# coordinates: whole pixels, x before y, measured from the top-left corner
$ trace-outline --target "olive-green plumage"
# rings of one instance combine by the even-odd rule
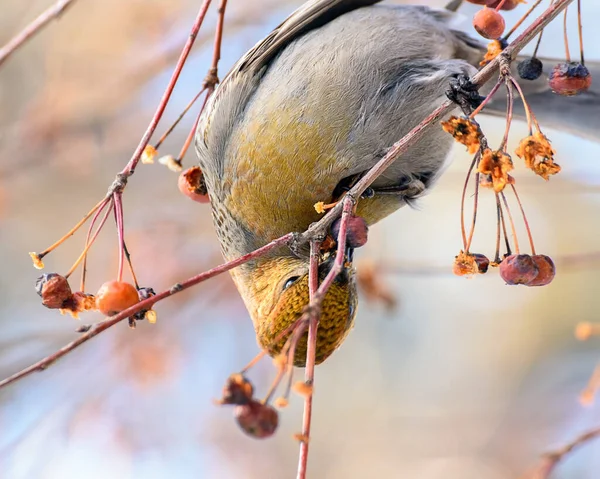
[[[336,187],[345,179],[359,175],[371,168],[394,142],[410,130],[414,123],[428,114],[443,100],[451,76],[473,74],[472,63],[479,59],[479,49],[448,27],[449,14],[418,7],[372,5],[374,0],[320,0],[307,3],[237,63],[211,98],[199,125],[196,145],[211,201],[216,230],[227,260],[251,251],[291,231],[302,231],[320,218],[313,206],[319,201],[331,202]],[[297,319],[308,302],[308,257],[298,257],[284,247],[234,270],[232,275],[252,317],[259,344],[271,354],[279,352],[283,342],[274,343],[276,335]],[[432,130],[374,183],[374,189],[408,185],[403,194],[381,194],[359,201],[357,213],[372,225],[424,192],[442,172],[452,138],[439,128]],[[326,296],[319,326],[317,362],[324,361],[342,342],[352,327],[356,308],[356,288],[352,267],[348,267]],[[306,343],[303,339],[294,362],[303,366]]]

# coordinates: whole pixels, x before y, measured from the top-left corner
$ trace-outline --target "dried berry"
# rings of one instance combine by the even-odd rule
[[[484,56],[484,59],[478,64],[481,66],[485,66],[499,55],[506,48],[508,44],[506,40],[502,39],[495,39],[490,42],[487,46],[487,50]]]
[[[138,293],[135,287],[131,284],[125,282],[115,281],[110,281],[103,284],[96,295],[96,308],[103,314],[107,316],[111,316],[120,312],[138,303],[139,299]]]
[[[480,147],[480,143],[482,135],[479,127],[475,122],[468,118],[452,116],[448,120],[441,123],[443,130],[451,134],[456,141],[466,146],[470,154],[474,154]]]
[[[531,169],[532,171],[546,180],[548,180],[550,175],[557,174],[562,169],[559,165],[555,163],[553,156],[556,152],[551,146],[547,137],[539,131],[532,135],[521,140],[518,147],[515,151],[516,155],[524,160],[527,167]]]
[[[500,150],[493,151],[487,147],[483,152],[478,168],[479,173],[490,176],[493,188],[495,192],[499,192],[503,190],[507,184],[510,184],[511,178],[507,173],[513,169],[513,163],[509,155]]]
[[[144,149],[141,156],[141,162],[144,164],[150,164],[154,163],[154,160],[157,155],[157,151],[155,147],[151,145],[147,145]]]
[[[533,255],[532,258],[538,269],[539,270],[537,276],[531,281],[527,283],[527,286],[543,286],[549,284],[554,279],[555,275],[555,266],[551,258],[545,255]]]
[[[223,388],[223,394],[219,403],[222,404],[245,405],[252,401],[254,389],[252,383],[242,374],[236,373],[229,376],[226,383]]]
[[[505,282],[510,285],[528,284],[536,278],[539,272],[539,270],[536,264],[530,255],[522,254],[513,254],[504,258],[499,267],[500,275]]]
[[[260,439],[272,436],[278,426],[278,413],[272,406],[253,400],[246,404],[236,406],[234,412],[236,420],[241,429],[247,434],[252,437]]]
[[[171,155],[166,155],[158,158],[158,163],[164,165],[170,170],[174,172],[178,173],[182,171],[182,164],[180,159],[176,159]]]
[[[553,92],[565,96],[573,96],[588,90],[591,85],[592,77],[588,69],[583,64],[576,62],[562,63],[555,66],[550,75],[549,85]]]
[[[453,273],[458,276],[471,276],[477,274],[483,274],[487,272],[490,263],[488,258],[483,254],[460,251],[460,253],[455,258],[453,269]]]
[[[51,309],[60,309],[71,298],[72,294],[68,281],[66,278],[56,273],[48,273],[39,277],[36,282],[36,291],[41,296],[43,305]]]
[[[33,264],[36,269],[42,269],[44,268],[44,264],[42,260],[42,256],[37,253],[33,252],[29,252],[30,257],[32,258]]]
[[[188,169],[181,173],[178,180],[178,188],[184,195],[195,201],[202,203],[206,203],[210,202],[202,171],[197,165]]]
[[[490,262],[488,258],[485,255],[477,253],[473,253],[473,256],[477,265],[478,271],[479,274],[483,274],[487,272],[489,268]]]
[[[543,63],[539,59],[535,57],[531,57],[524,60],[519,63],[517,67],[518,73],[521,79],[530,80],[532,81],[538,79],[542,75],[543,71]]]
[[[153,288],[149,287],[142,287],[137,290],[139,301],[142,301],[151,297],[156,294]],[[143,309],[133,315],[133,318],[139,321],[140,320],[148,319],[147,314],[150,311],[147,309]],[[154,320],[156,319],[154,314]]]
[[[498,12],[493,9],[485,7],[476,13],[473,19],[473,26],[478,33],[485,38],[490,39],[497,39],[502,35],[505,29],[505,22],[503,16]]]
[[[368,237],[368,227],[366,221],[361,217],[357,216],[353,216],[348,219],[347,227],[346,244],[351,248],[357,248],[366,244]],[[339,233],[341,218],[336,219],[331,226],[331,233],[334,238],[337,238]]]

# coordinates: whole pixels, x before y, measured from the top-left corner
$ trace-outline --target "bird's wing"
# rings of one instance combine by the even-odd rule
[[[249,70],[258,71],[265,65],[294,39],[310,30],[317,28],[346,13],[355,9],[378,3],[382,0],[313,0],[305,4],[295,11],[266,37],[245,54],[235,65],[223,81],[225,83],[229,77]]]

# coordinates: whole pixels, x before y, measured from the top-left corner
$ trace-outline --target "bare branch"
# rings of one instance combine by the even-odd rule
[[[40,15],[24,29],[11,39],[5,46],[0,49],[0,65],[28,40],[36,34],[51,21],[59,17],[69,6],[73,4],[75,0],[58,0],[55,4],[50,7]]]
[[[522,479],[548,479],[557,465],[571,453],[574,449],[584,445],[590,441],[599,437],[600,437],[600,427],[597,427],[580,435],[576,439],[557,450],[543,455],[538,465],[537,465],[529,472],[522,476]]]

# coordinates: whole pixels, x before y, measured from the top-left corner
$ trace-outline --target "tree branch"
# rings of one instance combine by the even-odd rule
[[[51,21],[59,17],[75,0],[58,0],[57,2],[41,14],[8,42],[5,46],[0,49],[0,65],[28,40],[36,34]]]

